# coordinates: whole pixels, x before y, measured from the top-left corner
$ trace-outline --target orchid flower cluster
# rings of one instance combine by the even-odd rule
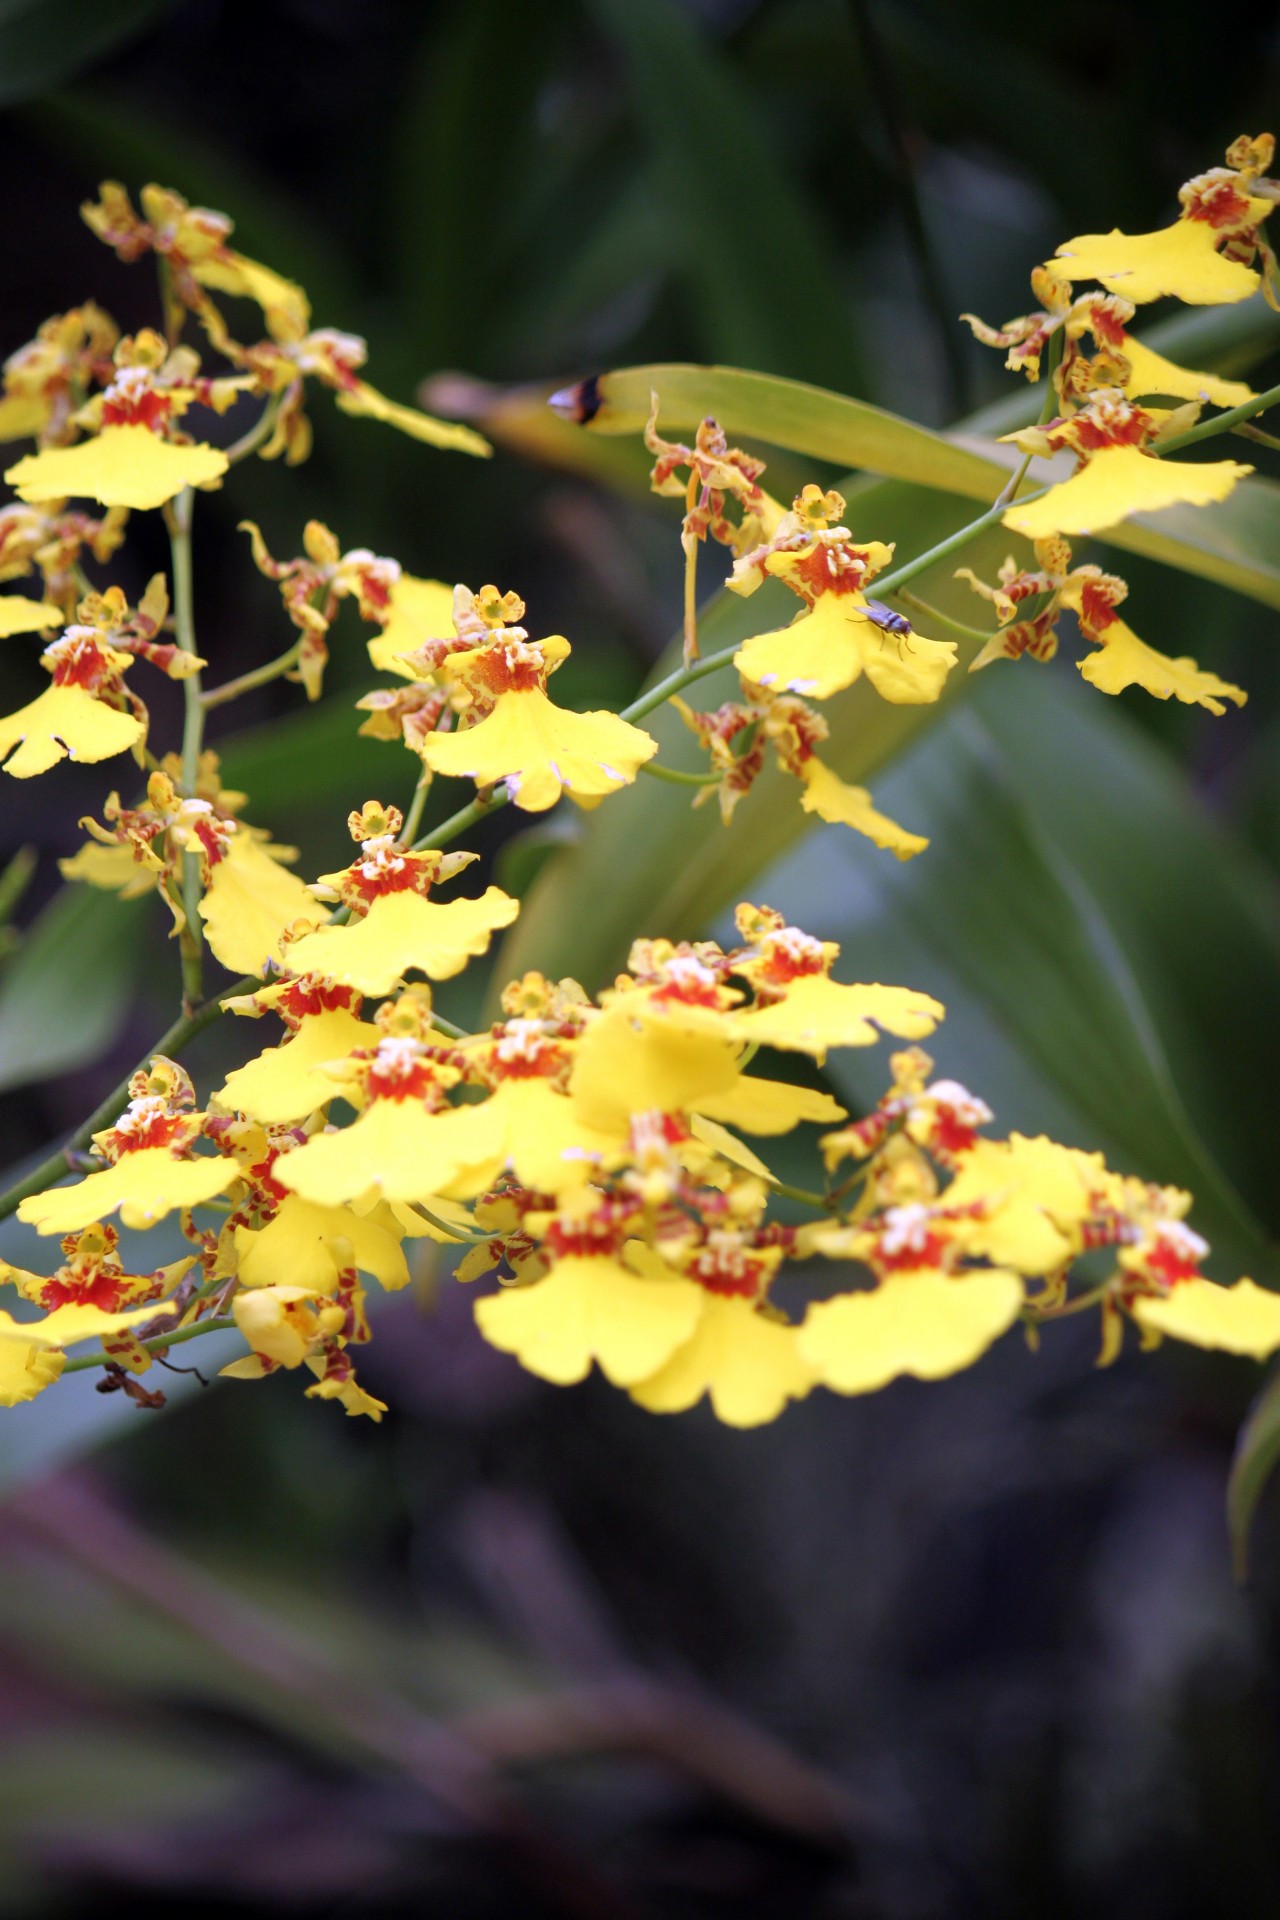
[[[238,679],[205,687],[191,591],[193,503],[247,457],[306,459],[308,381],[335,392],[338,405],[445,451],[488,454],[480,435],[387,399],[363,380],[364,342],[312,324],[303,289],[233,248],[231,221],[151,185],[136,212],[123,187],[107,182],[84,218],[121,259],[157,261],[162,327],[126,339],[96,305],[55,317],[5,364],[0,435],[35,443],[6,473],[19,498],[0,512],[0,581],[39,581],[38,594],[0,594],[0,632],[45,634],[50,688],[0,723],[0,751],[13,778],[132,755],[130,791],[112,791],[63,870],[68,882],[162,900],[181,959],[182,1011],[145,1061],[72,1139],[0,1200],[60,1251],[39,1270],[0,1264],[14,1311],[0,1310],[0,1405],[18,1405],[78,1371],[150,1408],[164,1395],[141,1378],[179,1345],[221,1331],[244,1342],[222,1373],[240,1381],[291,1371],[354,1416],[386,1411],[355,1374],[371,1326],[367,1288],[403,1289],[425,1254],[453,1255],[482,1337],[544,1379],[568,1385],[594,1368],[654,1413],[709,1404],[731,1426],[757,1426],[819,1386],[848,1395],[967,1368],[1009,1331],[1096,1310],[1103,1361],[1119,1352],[1126,1330],[1261,1357],[1280,1347],[1280,1294],[1209,1279],[1186,1192],[1120,1174],[1097,1153],[993,1129],[992,1111],[921,1051],[945,1009],[912,987],[847,981],[839,949],[763,906],[738,906],[735,944],[643,937],[602,992],[528,971],[506,983],[495,1022],[470,1033],[448,1018],[445,988],[517,918],[520,902],[495,884],[438,898],[479,856],[450,846],[500,805],[543,814],[563,798],[590,809],[644,775],[690,781],[730,819],[772,752],[806,810],[905,860],[926,848],[824,759],[824,704],[862,678],[889,703],[936,703],[959,657],[958,642],[916,631],[889,542],[849,528],[841,495],[810,483],[785,507],[763,488],[764,465],[708,418],[687,445],[659,434],[660,394],[646,429],[655,492],[683,500],[684,663],[621,712],[569,710],[548,689],[570,642],[532,634],[518,593],[444,583],[307,523],[296,556],[276,557],[249,522],[247,559],[278,586],[290,645]],[[1051,399],[996,514],[1035,541],[1034,566],[1010,559],[993,587],[968,576],[997,618],[971,664],[1054,653],[1060,613],[1073,611],[1090,646],[1084,677],[1110,693],[1132,684],[1218,711],[1241,690],[1144,645],[1116,615],[1125,583],[1073,558],[1066,539],[1157,504],[1220,499],[1248,468],[1164,459],[1204,404],[1235,408],[1250,390],[1171,366],[1127,335],[1136,304],[1167,292],[1194,302],[1242,298],[1275,269],[1260,229],[1280,188],[1263,177],[1273,143],[1262,137],[1183,190],[1181,219],[1163,235],[1083,237],[1032,276],[1044,310],[997,330],[971,323],[1034,380],[1049,362]],[[356,703],[362,733],[409,750],[414,774],[407,809],[370,799],[350,811],[351,863],[305,882],[203,745],[207,711],[277,677],[320,696],[333,625],[344,600],[365,620],[376,686]],[[709,539],[730,552],[729,589],[747,599],[775,579],[802,603],[794,621],[702,658],[697,639],[696,556]],[[268,1041],[201,1098],[177,1056],[197,1033],[224,1016],[268,1024]],[[832,1049],[871,1046],[897,1038],[879,1105],[855,1117],[813,1082]],[[135,512],[163,514],[172,560],[136,604],[87,569],[109,570]],[[186,717],[180,749],[157,753],[134,668],[182,681]],[[640,720],[669,699],[708,756],[705,774],[666,769]],[[132,1232],[175,1223],[189,1252],[144,1272],[128,1270],[116,1222]],[[810,1128],[818,1183],[801,1189],[771,1171],[769,1142]],[[739,698],[702,712],[683,698],[706,673],[734,668]],[[1065,449],[1079,470],[1020,499],[1029,459]],[[472,796],[432,831],[419,831],[435,780],[461,781]],[[224,300],[258,314],[262,338],[237,339]],[[219,424],[246,404],[258,412],[237,440]],[[207,995],[208,962],[239,978]],[[195,323],[214,370],[183,335]]]

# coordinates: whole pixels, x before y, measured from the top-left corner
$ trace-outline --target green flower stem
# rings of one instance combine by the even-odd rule
[[[882,578],[875,586],[878,597],[893,595],[906,582],[962,548],[978,534],[1001,519],[1008,503],[1002,496],[992,507],[952,535]],[[1023,503],[1039,498],[1048,488],[1042,488],[1023,497]]]
[[[176,643],[185,653],[196,654],[193,602],[191,538],[193,492],[188,486],[165,509],[171,544],[175,634]],[[180,936],[182,963],[184,1012],[189,1013],[199,1004],[202,992],[202,924],[198,912],[201,896],[200,854],[188,850],[183,858],[183,902],[186,924]],[[183,680],[185,711],[182,750],[182,782],[187,797],[195,796],[203,737],[204,707],[200,677],[198,670]]]
[[[984,644],[994,637],[993,633],[969,626],[947,615],[906,590],[902,590],[895,595],[905,606],[925,617],[928,625],[968,643]]]
[[[827,1211],[827,1201],[823,1195],[770,1178],[770,1186],[772,1192],[804,1204],[820,1212]]]
[[[695,681],[730,664],[743,643],[738,641],[732,646],[677,669],[651,689],[641,695],[620,713],[619,717],[628,722],[635,722]]]
[[[59,1149],[0,1197],[0,1220],[13,1213],[23,1199],[54,1184],[68,1172],[68,1155],[86,1149],[93,1133],[109,1125],[127,1103],[129,1075]],[[731,664],[741,642],[675,670],[622,711],[620,718],[633,723],[694,682]],[[155,1053],[175,1056],[219,1014],[224,1000],[251,992],[263,984],[257,977],[247,975],[206,1003],[185,1012],[150,1049],[141,1066]],[[880,582],[881,594],[894,593],[905,581],[959,549],[1002,514],[1003,508],[994,506],[965,527]],[[482,799],[477,798],[413,843],[414,852],[442,847],[509,801],[505,788],[496,788]],[[171,521],[174,556],[175,610],[180,643],[195,648],[190,615],[190,558],[189,535],[190,491],[185,494],[187,521],[185,533]],[[186,747],[193,742],[197,766],[204,709],[195,700],[196,722],[184,739],[184,781],[186,776]],[[775,1190],[821,1208],[827,1204],[822,1197],[780,1185]],[[440,1029],[466,1037],[439,1018]]]
[[[235,1330],[236,1323],[231,1314],[208,1318],[140,1342],[141,1347],[150,1354],[162,1352],[208,1333]],[[100,1350],[68,1360],[64,1364],[63,1373],[68,1374],[111,1364],[113,1356],[104,1350]]]
[[[1280,386],[1275,386],[1247,401],[1191,428],[1165,442],[1152,445],[1149,450],[1158,457],[1166,457],[1196,443],[1229,431],[1258,414],[1280,403]]]
[[[1250,424],[1239,424],[1230,430],[1236,436],[1247,439],[1273,450],[1280,450],[1280,438]]]
[[[722,777],[720,773],[713,771],[702,773],[688,772],[675,769],[651,761],[642,764],[640,771],[645,774],[674,784],[697,787],[711,786],[719,783]]]
[[[229,464],[234,465],[255,451],[269,436],[274,429],[284,395],[273,395],[267,402],[255,424],[240,438],[224,450]]]
[[[199,695],[200,703],[205,712],[236,698],[244,693],[284,675],[297,663],[303,644],[301,640],[276,659],[244,674],[215,688],[203,691]]]
[[[403,826],[401,837],[405,843],[412,843],[417,833],[431,781],[431,770],[424,762],[420,776],[415,786],[409,810]]]

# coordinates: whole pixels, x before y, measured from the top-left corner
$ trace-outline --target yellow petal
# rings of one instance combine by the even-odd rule
[[[16,392],[4,396],[0,401],[0,444],[37,436],[52,417],[52,404],[41,392]]]
[[[929,845],[927,838],[910,832],[877,811],[866,789],[846,784],[829,768],[811,756],[803,765],[801,776],[804,782],[802,808],[829,823],[844,824],[869,838],[876,846],[892,852],[901,860],[909,859]]]
[[[806,1396],[816,1379],[798,1344],[798,1329],[759,1314],[748,1301],[707,1294],[694,1335],[661,1370],[632,1388],[631,1398],[651,1412],[680,1412],[692,1406],[707,1392],[716,1416],[725,1423],[743,1429],[776,1419],[788,1402]]]
[[[0,1335],[9,1335],[0,1339],[0,1406],[11,1407],[31,1400],[60,1377],[65,1362],[59,1350],[42,1346],[18,1337],[23,1330],[5,1313],[0,1313]]]
[[[583,1183],[594,1167],[618,1148],[618,1131],[598,1131],[583,1120],[580,1108],[569,1098],[555,1090],[545,1079],[512,1080],[501,1083],[485,1104],[484,1112],[501,1132],[495,1137],[505,1162],[522,1186],[535,1191],[558,1193]]]
[[[1218,232],[1205,221],[1180,219],[1165,229],[1131,236],[1119,231],[1075,237],[1060,246],[1052,269],[1075,285],[1091,279],[1139,305],[1170,294],[1189,304],[1232,303],[1249,297],[1261,284],[1258,272],[1224,258],[1217,250]]]
[[[578,1115],[586,1124],[607,1134],[626,1135],[632,1115],[651,1111],[676,1112],[695,1107],[705,1112],[705,1101],[729,1090],[737,1080],[736,1047],[718,1032],[697,1033],[676,1022],[655,1018],[637,1024],[623,1007],[612,1007],[591,1023],[576,1049],[570,1080],[570,1094]]]
[[[235,1297],[231,1307],[238,1328],[253,1352],[288,1368],[299,1367],[321,1335],[341,1330],[345,1310],[293,1282],[240,1291]]]
[[[209,1156],[183,1161],[174,1158],[164,1147],[143,1148],[122,1157],[113,1167],[90,1175],[72,1185],[28,1197],[19,1206],[19,1217],[45,1235],[73,1232],[104,1219],[118,1208],[124,1226],[147,1229],[175,1209],[193,1207],[224,1192],[237,1179],[237,1165],[230,1159]]]
[[[1255,396],[1254,391],[1246,382],[1226,379],[1212,374],[1179,367],[1132,337],[1127,337],[1122,350],[1132,370],[1125,390],[1137,399],[1145,395],[1169,395],[1185,399],[1203,399],[1217,406],[1228,408],[1242,404]]]
[[[1154,512],[1180,502],[1202,506],[1225,498],[1253,468],[1230,460],[1199,464],[1171,459],[1160,459],[1129,446],[1106,446],[1090,456],[1086,465],[1070,478],[1029,503],[1013,506],[1003,515],[1003,525],[1034,539],[1061,534],[1087,533],[1115,525],[1135,513]]]
[[[276,1162],[274,1174],[283,1186],[320,1206],[382,1198],[391,1201],[428,1203],[461,1178],[469,1180],[478,1193],[495,1178],[502,1165],[502,1153],[494,1149],[490,1123],[480,1106],[464,1106],[429,1115],[419,1101],[380,1099],[372,1102],[353,1123],[342,1130],[320,1134]]]
[[[60,1349],[92,1339],[102,1339],[154,1318],[161,1309],[159,1303],[152,1301],[140,1307],[121,1312],[110,1312],[93,1305],[72,1303],[62,1306],[40,1319],[23,1323],[15,1323],[7,1313],[0,1313],[0,1339],[33,1343],[43,1347]]]
[[[829,1047],[870,1045],[879,1040],[882,1030],[912,1040],[928,1035],[945,1015],[943,1006],[930,996],[904,987],[873,984],[843,985],[824,975],[809,975],[792,983],[783,1000],[729,1016],[727,1021],[736,1039],[806,1052],[822,1062]]]
[[[982,1215],[965,1228],[965,1247],[1029,1277],[1053,1273],[1081,1250],[1079,1226],[1096,1208],[1095,1195],[1101,1192],[1108,1178],[1102,1156],[1081,1153],[1043,1137],[1028,1138],[1015,1133],[1006,1141],[980,1139],[961,1158],[958,1170],[945,1196],[948,1207],[983,1207]]]
[[[817,1090],[742,1074],[725,1093],[699,1099],[696,1103],[698,1111],[710,1118],[754,1134],[769,1136],[787,1133],[803,1121],[832,1125],[847,1117],[846,1111],[829,1095]]]
[[[36,503],[68,497],[89,497],[105,505],[145,509],[159,507],[188,486],[204,485],[219,479],[229,465],[224,453],[204,444],[181,445],[167,442],[142,425],[118,425],[105,427],[100,434],[73,447],[50,449],[25,457],[4,474],[24,501]]]
[[[867,601],[859,592],[822,594],[810,612],[788,627],[753,637],[734,655],[734,665],[747,680],[775,691],[787,691],[822,699],[852,684],[865,671],[882,697],[896,704],[928,703],[937,699],[958,652],[954,642],[937,642],[913,631],[905,635],[884,631],[866,615]]]
[[[0,758],[16,743],[20,743],[5,763],[5,771],[23,779],[48,770],[64,757],[81,762],[97,762],[130,749],[144,736],[144,724],[133,715],[110,707],[80,686],[51,686],[28,705],[0,720]]]
[[[393,584],[389,594],[390,616],[380,634],[367,642],[370,660],[377,670],[396,673],[409,680],[416,677],[412,668],[400,656],[432,638],[446,638],[455,631],[452,614],[452,590],[442,582],[401,574]]]
[[[1280,1347],[1280,1295],[1260,1288],[1247,1278],[1227,1288],[1200,1277],[1177,1282],[1167,1298],[1138,1298],[1131,1311],[1143,1327],[1198,1346],[1263,1359]]]
[[[280,864],[262,843],[243,830],[232,837],[226,854],[213,868],[199,908],[209,946],[218,960],[233,973],[263,975],[272,961],[283,963],[280,935],[298,919],[314,917],[315,901],[301,880]]]
[[[295,340],[306,334],[310,319],[310,306],[304,289],[271,269],[230,249],[220,257],[211,257],[192,264],[194,278],[208,289],[255,300],[262,310],[274,337]]]
[[[493,931],[511,924],[519,912],[519,903],[491,885],[482,896],[439,905],[408,891],[377,897],[363,919],[341,926],[323,928],[288,946],[285,963],[295,972],[318,972],[375,997],[387,994],[401,977],[416,969],[439,981],[459,973],[472,957],[486,952]]]
[[[441,420],[404,405],[393,402],[363,381],[358,381],[353,388],[338,391],[337,404],[340,410],[351,415],[371,418],[391,425],[419,441],[443,449],[460,451],[483,457],[491,456],[492,448],[483,437],[466,426]]]
[[[2,594],[0,598],[0,638],[32,631],[43,631],[62,623],[63,615],[59,607],[47,602],[38,602],[17,594]]]
[[[378,1218],[357,1215],[346,1207],[316,1205],[291,1192],[282,1202],[273,1221],[258,1232],[238,1227],[235,1237],[240,1285],[257,1288],[273,1284],[282,1273],[288,1273],[293,1283],[316,1292],[331,1292],[342,1273],[352,1267],[375,1277],[389,1291],[408,1285],[409,1273],[397,1234],[382,1223],[391,1217],[380,1210]]]
[[[123,898],[133,898],[154,890],[158,883],[158,869],[134,858],[134,848],[126,845],[104,845],[91,839],[84,844],[76,855],[59,861],[59,870],[65,879],[80,881],[101,889],[120,893]]]
[[[491,785],[505,778],[518,809],[541,812],[555,804],[565,788],[576,794],[601,796],[633,781],[639,767],[657,752],[657,743],[646,733],[605,710],[580,713],[560,708],[540,689],[501,693],[490,716],[465,732],[429,735],[422,746],[423,761],[434,771]]]
[[[560,1385],[584,1379],[594,1359],[614,1385],[629,1385],[655,1372],[693,1332],[705,1299],[700,1287],[682,1278],[658,1279],[636,1277],[611,1256],[571,1256],[558,1261],[545,1278],[529,1286],[508,1287],[475,1303],[475,1315],[482,1334],[493,1345],[516,1356],[529,1371]]]
[[[729,1163],[768,1182],[773,1182],[775,1178],[768,1166],[750,1149],[724,1126],[704,1115],[693,1114],[688,1122],[692,1135]]]
[[[1186,704],[1200,704],[1216,714],[1225,713],[1224,698],[1242,707],[1248,697],[1242,689],[1209,672],[1201,671],[1191,657],[1171,658],[1148,646],[1119,618],[1106,627],[1096,650],[1077,663],[1083,678],[1106,693],[1117,694],[1129,686],[1138,685],[1162,701],[1172,697]]]
[[[283,1125],[302,1119],[333,1098],[338,1090],[334,1079],[319,1069],[344,1059],[357,1049],[377,1046],[380,1031],[342,1007],[304,1016],[296,1033],[278,1046],[267,1049],[243,1067],[230,1073],[212,1103],[226,1111],[241,1111],[265,1125]]]
[[[799,1335],[800,1351],[826,1386],[849,1395],[877,1390],[902,1373],[930,1380],[947,1376],[973,1364],[1016,1319],[1024,1300],[1023,1286],[1015,1274],[993,1270],[955,1278],[928,1270],[893,1277],[871,1291],[847,1295],[811,1306]]]

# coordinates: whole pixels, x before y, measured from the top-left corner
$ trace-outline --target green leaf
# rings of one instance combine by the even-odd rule
[[[639,433],[649,412],[651,394],[659,395],[661,431],[689,431],[708,413],[716,417],[732,439],[758,440],[815,458],[991,503],[1019,461],[1016,452],[969,433],[941,434],[859,401],[796,381],[721,366],[702,367],[673,363],[622,369],[568,391],[561,404],[594,431],[609,434]],[[1181,506],[1127,520],[1100,536],[1109,547],[1144,556],[1231,588],[1266,605],[1280,608],[1280,483],[1255,476],[1241,482],[1226,500],[1208,508]],[[896,531],[886,521],[878,531]]]
[[[1262,1492],[1280,1460],[1280,1371],[1274,1372],[1258,1395],[1238,1436],[1227,1488],[1227,1517],[1237,1580],[1243,1582],[1247,1575],[1249,1534]]]
[[[835,271],[841,248],[791,175],[788,155],[773,143],[767,104],[732,67],[687,9],[664,0],[590,0],[590,11],[623,56],[635,116],[650,150],[669,226],[681,244],[684,272],[706,332],[734,359],[855,383],[859,378],[851,304],[844,297]],[[739,171],[748,167],[749,189]]]
[[[608,435],[640,434],[650,413],[652,395],[659,396],[659,432],[690,432],[706,415],[713,415],[733,439],[747,437],[838,465],[897,478],[989,502],[1008,478],[1008,471],[984,452],[952,444],[945,436],[876,406],[799,381],[725,366],[660,363],[611,371],[586,384],[579,418],[593,432]]]
[[[11,106],[63,83],[119,44],[142,31],[169,6],[171,0],[118,0],[107,8],[98,0],[2,0],[0,7],[0,106]]]
[[[938,995],[949,1016],[930,1046],[946,1073],[968,1081],[995,1108],[1000,1127],[1059,1132],[1070,1145],[1104,1148],[1119,1169],[1192,1190],[1198,1219],[1222,1260],[1238,1270],[1272,1256],[1268,1236],[1220,1159],[1218,1134],[1188,1107],[1156,1009],[1170,997],[1152,990],[1160,957],[1133,944],[1108,909],[1070,830],[1053,838],[1041,823],[996,733],[973,704],[955,712],[876,794],[888,811],[931,837],[928,852],[907,866],[885,859],[838,829],[823,829],[766,879],[768,902],[841,943],[846,977],[887,977]],[[864,1102],[880,1089],[884,1062],[844,1053],[827,1063],[832,1080]],[[1179,899],[1185,899],[1183,878],[1165,869]],[[993,1063],[990,1034],[999,1036],[998,1060]],[[1087,765],[1081,769],[1082,791],[1089,792]]]
[[[0,1089],[8,1089],[84,1066],[104,1052],[121,1029],[148,958],[145,943],[139,940],[138,904],[86,885],[63,887],[36,920],[0,984]]]

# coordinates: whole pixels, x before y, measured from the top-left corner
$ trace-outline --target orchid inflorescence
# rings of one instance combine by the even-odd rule
[[[35,443],[6,473],[19,498],[0,512],[0,581],[40,580],[39,595],[0,595],[0,634],[43,633],[51,687],[0,724],[10,776],[131,754],[142,772],[133,793],[112,792],[63,871],[69,881],[164,902],[181,956],[183,1012],[114,1101],[0,1203],[61,1248],[52,1272],[0,1265],[18,1312],[0,1311],[0,1404],[17,1405],[77,1370],[155,1406],[139,1376],[183,1342],[234,1329],[246,1348],[222,1373],[241,1380],[302,1369],[309,1394],[378,1420],[386,1408],[357,1381],[353,1355],[371,1337],[365,1286],[406,1287],[412,1253],[453,1251],[483,1337],[543,1378],[566,1385],[598,1369],[645,1409],[677,1412],[704,1398],[732,1426],[764,1423],[820,1385],[847,1395],[967,1368],[1007,1331],[1094,1309],[1108,1361],[1133,1325],[1145,1346],[1166,1336],[1259,1358],[1280,1347],[1280,1295],[1208,1279],[1186,1192],[1117,1173],[1099,1153],[993,1129],[993,1113],[920,1050],[945,1016],[939,1001],[905,986],[847,983],[838,948],[762,906],[738,906],[734,941],[636,939],[625,971],[599,993],[528,970],[507,983],[493,1024],[464,1032],[436,995],[517,918],[520,903],[497,885],[437,898],[479,856],[448,846],[499,805],[543,814],[564,796],[589,809],[646,774],[690,782],[730,820],[770,756],[799,783],[799,806],[905,860],[928,846],[828,764],[823,704],[861,679],[891,704],[936,703],[960,648],[915,629],[887,541],[853,529],[839,492],[810,483],[785,507],[763,487],[764,465],[707,418],[688,444],[662,436],[660,392],[645,430],[656,493],[683,501],[684,663],[624,711],[573,712],[548,690],[570,642],[530,626],[519,594],[418,576],[310,521],[297,555],[277,557],[246,521],[251,562],[278,586],[291,644],[238,679],[205,687],[191,594],[192,504],[248,456],[306,460],[308,383],[332,390],[339,405],[443,450],[488,454],[480,435],[387,399],[363,379],[364,342],[312,323],[303,289],[233,248],[231,221],[151,185],[134,204],[109,182],[84,217],[122,260],[157,260],[162,327],[128,338],[93,304],[53,318],[5,364],[0,435]],[[1248,467],[1165,458],[1206,407],[1247,407],[1250,388],[1174,366],[1129,335],[1137,305],[1167,294],[1199,304],[1277,293],[1263,225],[1276,198],[1270,137],[1235,142],[1226,165],[1184,187],[1179,221],[1159,234],[1072,239],[1031,277],[1041,309],[998,329],[969,323],[1049,392],[1039,425],[1011,437],[1025,457],[993,514],[1035,546],[989,584],[959,570],[996,615],[971,664],[1053,655],[1065,611],[1090,647],[1080,671],[1109,694],[1133,685],[1220,713],[1242,690],[1144,644],[1119,616],[1125,581],[1074,560],[1067,540],[1164,504],[1223,499]],[[369,799],[350,812],[351,863],[305,883],[203,746],[207,710],[278,677],[320,696],[333,624],[344,600],[367,622],[370,665],[386,678],[357,702],[362,732],[414,756],[409,809]],[[747,599],[772,579],[799,598],[796,619],[705,659],[698,648],[695,562],[708,539],[730,552],[729,590]],[[272,1039],[201,1100],[177,1053],[220,1014],[269,1023]],[[86,569],[109,569],[133,512],[163,512],[173,560],[136,605]],[[894,1035],[885,1097],[856,1118],[812,1082],[831,1049],[875,1046]],[[152,668],[184,685],[182,751],[153,752],[147,706],[128,675]],[[703,774],[664,768],[640,719],[670,699],[707,758]],[[145,1231],[173,1217],[191,1251],[150,1271],[127,1271],[117,1226]],[[774,1176],[769,1141],[817,1128],[812,1189]],[[474,796],[432,833],[418,831],[437,778],[466,782]],[[704,712],[684,699],[704,674],[734,667],[738,696]],[[1066,451],[1076,470],[1023,495],[1029,460]],[[242,343],[222,310],[228,297],[259,313],[264,337]],[[242,978],[205,999],[206,957]],[[259,411],[233,442],[218,423],[247,404]],[[183,335],[194,321],[215,361],[212,373]]]

